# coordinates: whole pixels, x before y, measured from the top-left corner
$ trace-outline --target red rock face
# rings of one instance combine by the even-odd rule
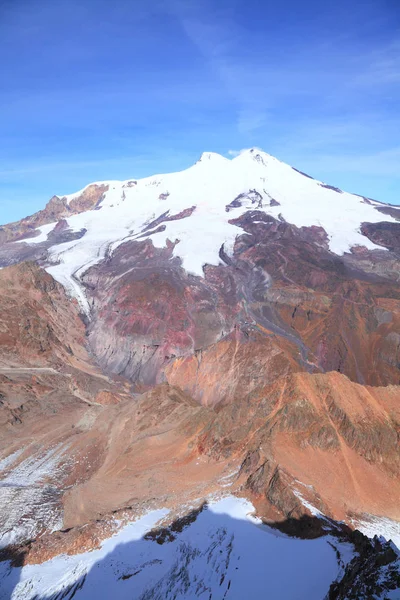
[[[256,393],[266,385],[294,371],[299,368],[294,359],[295,349],[288,344],[280,346],[269,338],[265,338],[261,333],[255,332],[245,335],[236,329],[232,334],[219,342],[197,352],[193,355],[176,359],[166,367],[165,374],[169,383],[177,386],[186,391],[201,404],[208,406],[231,405]]]
[[[317,227],[299,229],[289,224],[277,222],[257,212],[248,214],[239,222],[247,233],[238,238],[233,257],[229,258],[221,251],[225,266],[206,266],[204,278],[189,276],[180,266],[179,259],[172,257],[173,245],[162,250],[154,248],[151,242],[129,242],[119,247],[108,260],[89,270],[83,280],[92,299],[94,315],[89,336],[93,351],[103,368],[128,377],[135,383],[148,385],[165,379],[173,361],[185,357],[189,362],[178,362],[186,367],[197,353],[236,331],[261,333],[267,341],[272,336],[277,347],[289,347],[298,369],[313,372],[339,371],[357,382],[378,385],[397,384],[400,379],[397,359],[400,297],[397,284],[388,281],[392,268],[392,255],[380,257],[380,273],[365,269],[365,254],[345,255],[342,259],[325,250],[325,233]]]
[[[102,366],[110,372],[129,377],[134,383],[148,385],[165,380],[164,367],[179,356],[190,356],[198,349],[209,346],[232,329],[240,307],[235,296],[234,282],[221,270],[222,277],[216,276],[215,270],[211,269],[205,280],[187,274],[181,267],[178,259],[172,259],[172,247],[161,250],[155,249],[150,241],[142,242],[131,242],[121,245],[107,262],[91,269],[83,276],[89,295],[93,294],[93,311],[96,316],[89,327],[89,338],[93,351]]]

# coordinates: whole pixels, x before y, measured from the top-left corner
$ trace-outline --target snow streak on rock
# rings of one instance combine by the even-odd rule
[[[57,486],[64,471],[59,467],[65,448],[61,444],[46,452],[38,450],[14,467],[22,450],[3,460],[0,465],[0,548],[30,539],[37,535],[45,528],[50,531],[62,527],[62,518],[59,505],[59,491]]]

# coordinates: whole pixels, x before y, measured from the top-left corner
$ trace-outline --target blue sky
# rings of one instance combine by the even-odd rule
[[[229,155],[255,145],[318,178],[351,191],[400,205],[400,0],[274,0],[67,0],[0,0],[0,223],[16,219],[40,209],[53,194],[71,193],[92,181],[146,176],[156,172],[179,170],[192,164],[204,150]]]

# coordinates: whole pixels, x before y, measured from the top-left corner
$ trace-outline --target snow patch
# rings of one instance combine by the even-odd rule
[[[303,495],[298,489],[294,488],[292,490],[294,494],[301,502],[305,508],[309,510],[310,514],[316,517],[322,518],[326,518],[325,517],[315,506],[305,499]],[[305,486],[306,487],[311,487],[304,484],[300,484]]]
[[[6,470],[13,464],[14,464],[22,453],[24,449],[19,449],[14,452],[1,460],[0,461],[0,474],[4,472]]]
[[[56,486],[62,475],[59,466],[66,447],[60,444],[46,452],[37,451],[14,467],[10,468],[18,459],[23,450],[18,451],[0,463],[1,470],[4,474],[0,479],[0,548],[12,544],[21,542],[34,537],[43,529],[54,530],[63,526],[59,504],[59,491]]]

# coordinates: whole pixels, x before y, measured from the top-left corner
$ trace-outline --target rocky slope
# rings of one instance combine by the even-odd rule
[[[34,214],[19,221],[5,225],[0,227],[0,243],[4,244],[9,242],[22,240],[26,238],[38,236],[38,228],[49,223],[61,222],[68,217],[90,210],[95,209],[99,204],[109,186],[102,184],[91,184],[75,197],[69,201],[67,197],[53,196],[49,201],[44,209]],[[58,238],[54,235],[53,240]],[[62,228],[58,227],[58,231]]]
[[[326,518],[334,529],[339,522],[400,540],[399,488],[400,372],[399,210],[325,185],[261,152],[252,150],[231,161],[209,153],[187,171],[145,179],[93,184],[74,195],[53,198],[42,212],[0,229],[0,355],[0,529],[4,559],[29,564],[95,548],[126,523],[152,509],[168,508],[171,518],[212,495],[229,492],[251,500],[258,516],[294,535],[326,536]],[[349,597],[362,580],[367,598],[372,578],[382,578],[382,594],[391,593],[398,574],[397,551],[365,542],[363,548],[334,574],[329,598]],[[341,543],[357,544],[348,528]],[[84,590],[75,579],[69,595]]]

